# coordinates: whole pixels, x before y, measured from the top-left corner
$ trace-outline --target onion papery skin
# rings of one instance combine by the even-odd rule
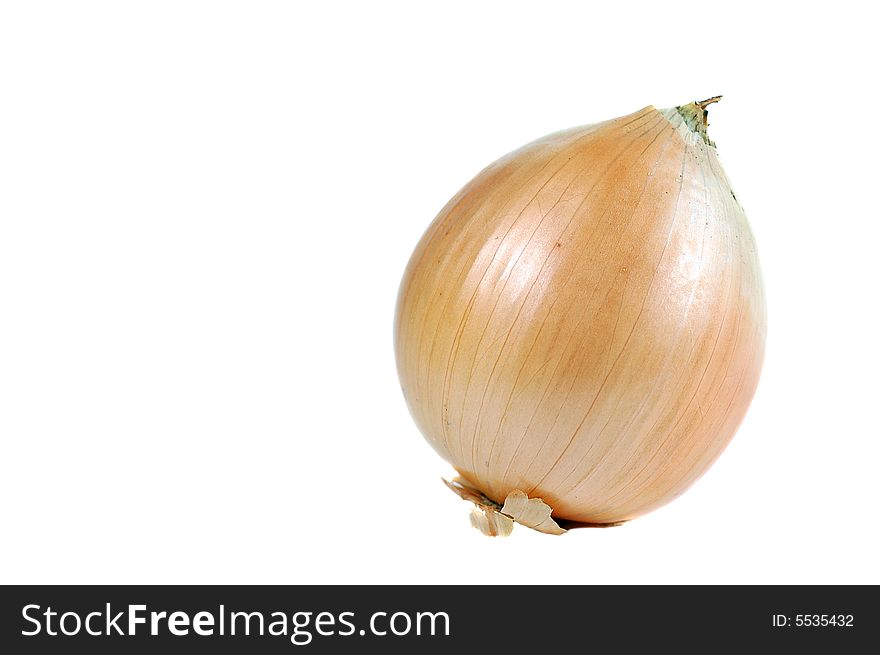
[[[764,353],[766,309],[755,243],[744,213],[705,133],[705,102],[664,110],[648,107],[625,117],[549,135],[506,155],[483,170],[450,201],[429,227],[409,260],[399,292],[395,321],[395,350],[400,381],[410,411],[425,439],[469,482],[498,503],[517,488],[550,504],[555,518],[588,523],[624,522],[665,504],[683,492],[708,469],[730,441],[743,418],[757,386]]]

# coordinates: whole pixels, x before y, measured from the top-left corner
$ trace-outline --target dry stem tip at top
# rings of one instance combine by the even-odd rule
[[[699,107],[704,110],[709,105],[718,102],[722,97],[721,95],[717,95],[701,101],[695,101],[695,104]]]

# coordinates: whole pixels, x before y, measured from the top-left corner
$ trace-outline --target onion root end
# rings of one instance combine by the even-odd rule
[[[475,505],[470,515],[471,525],[487,536],[510,536],[515,522],[543,533],[558,535],[566,533],[569,529],[588,527],[612,527],[621,525],[624,521],[612,523],[582,523],[564,520],[557,521],[552,518],[552,508],[540,498],[529,498],[524,491],[517,489],[509,493],[501,505],[459,476],[450,481],[443,479],[444,484],[457,495]]]

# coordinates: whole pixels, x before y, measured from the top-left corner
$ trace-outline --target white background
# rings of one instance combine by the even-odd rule
[[[0,16],[0,581],[119,583],[567,582],[588,583],[878,583],[878,261],[876,33],[866,3],[758,3],[439,3],[172,2],[5,3]],[[393,309],[399,280],[413,246],[441,206],[484,165],[517,146],[552,131],[630,113],[647,105],[672,106],[720,93],[726,96],[711,112],[711,135],[756,233],[765,272],[770,318],[767,358],[758,394],[737,438],[712,470],[678,501],[622,527],[550,537],[520,527],[507,540],[486,538],[468,526],[469,506],[444,488],[439,478],[452,473],[416,432],[398,388],[392,348]]]

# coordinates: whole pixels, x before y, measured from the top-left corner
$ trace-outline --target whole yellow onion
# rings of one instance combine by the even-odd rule
[[[661,111],[650,106],[625,117],[549,135],[506,155],[482,171],[445,206],[416,247],[403,278],[396,311],[395,344],[399,376],[410,411],[425,438],[461,475],[464,483],[499,505],[514,491],[545,500],[556,519],[599,524],[626,521],[666,503],[686,490],[717,458],[736,431],[754,394],[762,364],[766,327],[766,311],[755,244],[744,213],[706,135],[706,108],[715,98]]]

